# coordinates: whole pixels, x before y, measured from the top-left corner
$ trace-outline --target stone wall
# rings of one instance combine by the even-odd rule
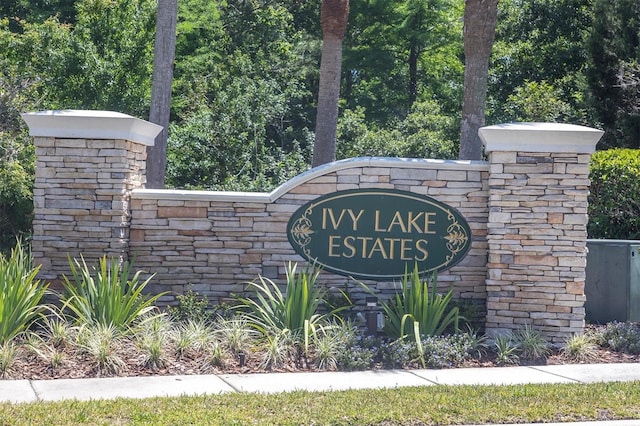
[[[284,279],[286,262],[303,262],[287,240],[286,227],[292,213],[309,200],[340,190],[362,188],[392,188],[428,195],[456,208],[469,222],[473,236],[471,250],[462,262],[440,275],[439,280],[443,288],[453,285],[457,296],[484,303],[487,254],[486,231],[488,193],[487,188],[488,164],[481,162],[391,159],[387,158],[361,158],[333,163],[299,176],[269,194],[157,190],[134,190],[131,195],[131,231],[130,252],[136,254],[136,264],[156,273],[155,287],[158,291],[169,289],[175,294],[180,294],[189,286],[213,300],[228,297],[231,292],[242,292],[246,282],[256,279],[258,274],[275,279]],[[345,277],[323,273],[321,281],[328,286],[347,287],[356,300],[362,302],[365,295],[359,285]],[[394,283],[366,282],[382,291],[392,291]]]
[[[584,323],[584,291],[589,157],[602,133],[586,127],[554,124],[515,124],[485,127],[480,132],[488,157],[488,162],[371,158],[351,159],[319,167],[299,176],[270,193],[244,193],[156,190],[143,189],[146,149],[159,131],[158,127],[122,114],[94,111],[49,111],[24,115],[34,139],[38,158],[34,197],[35,215],[33,244],[35,261],[42,264],[41,277],[54,282],[68,271],[67,256],[85,256],[89,261],[104,254],[136,258],[136,267],[156,274],[151,291],[170,291],[164,301],[168,303],[189,287],[216,301],[245,290],[245,283],[260,275],[283,280],[286,261],[302,262],[289,244],[285,233],[290,214],[307,201],[338,190],[362,188],[392,188],[424,194],[456,208],[469,223],[473,236],[472,248],[463,261],[438,276],[442,289],[453,286],[457,297],[487,305],[486,331],[493,336],[529,324],[556,342],[582,330]],[[347,287],[361,304],[364,296],[359,286],[347,278],[326,273],[321,280],[328,287]],[[394,283],[372,283],[380,293],[393,292]]]

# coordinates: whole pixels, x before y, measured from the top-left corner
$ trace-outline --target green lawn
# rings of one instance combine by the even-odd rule
[[[158,398],[139,400],[124,399],[86,402],[70,401],[50,403],[0,404],[0,425],[79,425],[183,425],[187,424],[316,425],[324,424],[341,425],[368,424],[399,425],[443,425],[485,423],[576,421],[616,419],[640,419],[640,382],[625,383],[497,386],[436,386],[387,390],[368,390],[325,392],[298,392],[269,395],[236,393],[198,397]]]

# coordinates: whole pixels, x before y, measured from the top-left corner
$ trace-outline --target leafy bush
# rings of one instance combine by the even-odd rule
[[[16,239],[24,236],[30,234],[33,215],[33,178],[19,161],[7,161],[0,158],[0,252],[5,253],[9,253],[11,249],[16,243]]]
[[[337,365],[338,369],[346,371],[352,371],[365,370],[371,367],[374,363],[379,350],[380,344],[380,340],[372,337],[366,337],[358,334],[355,328],[352,334],[346,335],[338,351],[337,360]]]
[[[68,308],[71,312],[71,316],[80,324],[111,326],[121,329],[129,327],[137,320],[155,309],[155,303],[164,293],[151,296],[142,293],[152,276],[142,282],[141,275],[142,271],[137,271],[131,278],[132,262],[104,256],[99,259],[98,267],[89,268],[82,256],[80,261],[69,257],[69,261],[73,282],[67,276],[63,276],[63,284],[65,293],[61,299],[64,309]]]
[[[624,149],[612,149],[597,152],[592,156],[590,173],[591,187],[589,198],[589,212],[588,233],[590,238],[624,239],[640,239],[640,150]]]
[[[611,348],[613,351],[624,352],[632,354],[640,354],[640,323],[626,322],[613,322],[605,325],[604,329],[599,332],[597,339],[600,346]]]
[[[425,364],[431,368],[448,368],[457,366],[469,358],[470,353],[475,349],[474,340],[470,335],[462,333],[453,335],[441,336],[433,336],[424,338],[421,343]]]
[[[9,258],[0,253],[0,345],[7,343],[17,335],[27,330],[42,312],[43,308],[40,302],[47,289],[47,285],[42,285],[40,281],[35,279],[40,267],[33,267],[30,254],[19,240],[12,250]]]

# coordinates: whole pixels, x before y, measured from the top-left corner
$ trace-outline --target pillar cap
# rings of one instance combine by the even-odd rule
[[[566,153],[593,153],[597,143],[605,132],[584,126],[560,123],[507,123],[479,128],[479,135],[485,147],[485,152],[500,151],[541,152]]]
[[[157,125],[122,113],[96,110],[50,110],[34,112],[23,113],[22,117],[28,125],[30,135],[36,137],[45,137],[83,139],[115,139],[128,140],[149,146],[153,146],[157,135],[162,131],[162,126]]]

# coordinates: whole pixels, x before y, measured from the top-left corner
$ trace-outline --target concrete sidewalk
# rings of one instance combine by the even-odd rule
[[[301,390],[312,391],[325,391],[372,388],[391,388],[407,386],[468,385],[505,385],[535,383],[582,383],[628,381],[640,381],[640,364],[636,363],[621,364],[590,364],[485,368],[468,368],[433,370],[383,370],[352,372],[321,372],[275,373],[201,375],[132,377],[44,380],[0,380],[0,401],[19,402],[50,401],[68,399],[85,400],[119,398],[145,398],[157,396],[169,396],[215,394],[230,392],[250,392],[273,393]],[[640,420],[629,421],[572,423],[572,425],[614,425],[623,426],[640,425]]]

